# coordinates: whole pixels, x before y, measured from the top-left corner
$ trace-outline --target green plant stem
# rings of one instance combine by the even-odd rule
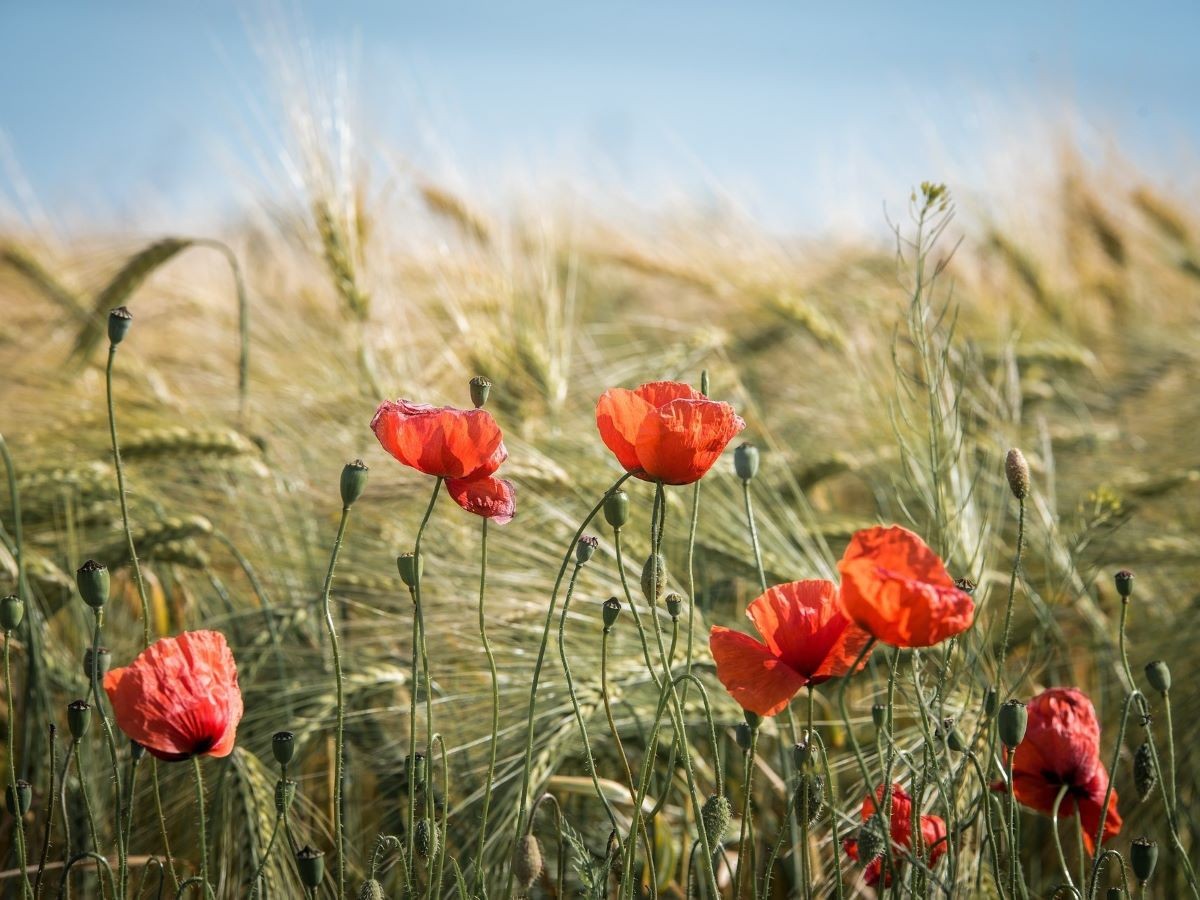
[[[121,778],[117,747],[112,726],[104,707],[104,695],[101,693],[98,666],[95,661],[99,659],[100,639],[103,627],[104,615],[104,608],[94,609],[94,623],[92,648],[91,685],[94,705],[100,716],[101,723],[109,753],[114,785],[114,805],[116,816],[115,838],[117,843],[118,861],[117,883],[120,891],[124,893],[127,882],[127,860],[122,829],[124,818]]]
[[[896,750],[894,738],[894,713],[895,689],[899,665],[900,648],[893,648],[892,658],[887,688],[886,717],[884,730],[886,743],[883,776],[883,795],[882,802],[878,804],[875,815],[878,820],[881,834],[885,836],[884,845],[884,859],[887,871],[892,873],[893,884],[898,885],[900,880],[895,862],[892,844],[890,823],[892,811],[893,791],[892,779]]]
[[[415,621],[419,641],[421,672],[425,695],[424,701],[427,742],[427,755],[423,788],[425,804],[425,817],[432,826],[436,824],[433,817],[432,758],[433,721],[432,716],[432,692],[426,632],[423,615],[422,596],[422,565],[421,546],[423,537],[444,480],[437,477],[428,505],[415,537],[413,555],[415,577],[412,591]],[[426,896],[431,896],[433,885],[432,879],[427,883]],[[447,836],[441,835],[442,842]]]
[[[984,827],[985,835],[984,840],[990,844],[992,866],[994,879],[997,890],[1003,900],[1004,894],[998,848],[993,827],[991,799],[992,795],[991,785],[975,753],[968,750],[967,755],[974,768],[980,783],[981,801],[984,806]]]
[[[47,794],[47,811],[43,843],[33,889],[35,898],[40,898],[43,878],[46,865],[48,860],[54,821],[56,789],[56,775],[57,757],[56,728],[52,723],[49,727],[49,784]]]
[[[1011,634],[1011,628],[1014,609],[1016,584],[1020,568],[1024,539],[1025,500],[1021,497],[1019,504],[1017,538],[1013,564],[1011,572],[997,671],[997,678],[1003,695],[1005,665]]]
[[[411,650],[409,741],[408,755],[406,764],[408,788],[407,795],[406,862],[406,876],[415,879],[417,870],[415,848],[415,802],[417,787],[414,775],[416,752],[418,675],[419,669],[419,625],[416,613],[415,591],[410,588],[410,597],[413,603]],[[409,886],[409,894],[414,896],[415,880]]]
[[[1009,750],[1005,766],[1005,771],[1009,805],[1008,815],[1009,843],[1010,897],[1016,898],[1020,888],[1020,895],[1024,895],[1024,883],[1020,865],[1019,853],[1020,845],[1020,833],[1013,777],[1013,763],[1014,753]]]
[[[103,875],[107,872],[110,891],[114,897],[116,893],[116,882],[107,858],[97,852],[91,851],[85,851],[76,854],[69,858],[64,866],[62,877],[60,882],[58,895],[61,900],[69,883],[70,871],[76,863],[85,859],[90,859],[96,862],[101,889],[101,896],[103,896]]]
[[[79,742],[75,742],[74,746],[75,760],[80,782],[80,791],[83,797],[86,815],[88,820],[89,834],[93,849],[98,852],[99,844],[99,831],[90,794],[85,770],[83,754],[80,750]],[[65,782],[64,784],[64,799],[65,797]]]
[[[177,890],[180,882],[175,867],[169,840],[164,809],[162,802],[158,770],[158,758],[151,758],[151,774],[153,791],[160,836],[162,840],[167,870],[170,876],[173,888]]]
[[[842,851],[837,822],[838,810],[837,806],[838,798],[826,747],[819,733],[813,730],[810,740],[815,740],[820,748],[823,773],[829,790],[829,802],[833,855],[835,871],[835,892],[836,900],[844,900],[844,890],[840,857]]]
[[[497,757],[499,736],[499,709],[500,699],[496,661],[487,635],[485,605],[487,558],[488,518],[483,518],[481,532],[481,559],[478,616],[480,638],[487,658],[491,682],[492,700],[491,733],[488,767],[483,792],[476,860],[476,890],[482,889],[484,876],[484,857],[486,830]]]
[[[11,632],[6,629],[4,633],[4,674],[7,710],[7,750],[9,774],[9,789],[16,795],[17,778],[15,761],[14,726],[15,719],[11,676],[10,653]],[[22,892],[23,896],[32,897],[33,893],[26,869],[27,863],[23,817],[19,814],[14,816],[13,830],[17,852],[17,859],[21,874]]]
[[[1172,714],[1172,707],[1168,690],[1162,693],[1164,703],[1167,732],[1168,769],[1169,773],[1168,781],[1170,798],[1169,803],[1170,807],[1177,812],[1177,777],[1175,755],[1175,744]]]
[[[1061,803],[1069,788],[1069,784],[1063,784],[1058,791],[1052,810],[1052,833],[1060,867],[1068,885],[1074,890],[1074,883],[1064,853],[1059,832],[1059,812]]]
[[[213,893],[209,878],[207,840],[207,825],[205,809],[205,800],[200,758],[198,755],[191,756],[198,816],[198,841],[201,860],[200,878],[206,895]]]
[[[134,801],[136,792],[137,776],[140,765],[140,758],[133,758],[131,762],[130,775],[125,810],[126,817],[125,824],[125,836],[123,842],[124,851],[127,857],[132,838]],[[127,870],[126,877],[126,887],[128,887],[129,874]]]
[[[604,628],[602,632],[601,645],[600,678],[600,693],[610,731],[612,735],[617,754],[622,763],[628,781],[631,797],[635,794],[637,789],[633,776],[613,714],[611,700],[607,685],[608,648],[610,629]]]
[[[751,884],[755,883],[751,865],[747,865],[747,843],[751,814],[751,803],[757,746],[759,733],[757,728],[752,729],[750,746],[745,755],[744,778],[744,792],[741,816],[737,863],[734,877],[735,897],[740,898],[743,893],[745,872],[750,871]],[[757,888],[753,892],[757,897]]]
[[[850,678],[846,677],[839,679],[838,698],[839,711],[846,728],[847,736],[859,767],[866,791],[870,793],[872,789],[870,772],[857,737],[853,724],[850,719],[846,699],[846,693]],[[848,672],[856,672],[876,643],[875,638],[870,638],[851,666]]]
[[[251,890],[249,896],[250,900],[254,900],[259,895],[262,875],[269,860],[274,847],[283,817],[282,813],[277,813],[267,845],[258,865],[251,879]]]

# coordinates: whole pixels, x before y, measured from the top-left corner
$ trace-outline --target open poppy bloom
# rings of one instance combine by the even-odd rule
[[[761,642],[746,634],[715,625],[710,631],[710,649],[716,663],[718,678],[737,702],[745,709],[763,716],[771,716],[779,713],[802,687],[847,674],[870,636],[846,617],[838,606],[836,585],[824,580],[804,580],[772,587],[749,605],[746,612],[763,638]]]
[[[446,484],[448,492],[458,505],[465,510],[490,520],[499,525],[504,525],[511,521],[515,514],[515,489],[510,481],[489,476],[481,478],[448,480]]]
[[[427,475],[449,479],[476,479],[492,475],[507,458],[501,431],[491,414],[481,409],[463,410],[451,407],[435,407],[403,400],[385,401],[378,407],[370,426],[383,448],[402,463]]]
[[[182,633],[178,637],[160,639],[141,652],[130,666],[109,671],[103,679],[120,730],[161,760],[178,761],[201,755],[224,757],[232,752],[243,707],[235,661],[222,633],[204,630]]]
[[[908,648],[932,646],[963,631],[971,625],[974,617],[974,603],[969,595],[955,586],[942,561],[917,535],[899,526],[877,526],[855,532],[838,566],[842,578],[841,601],[845,614],[879,640],[892,646]]]
[[[911,854],[926,859],[929,867],[934,866],[947,849],[947,829],[943,819],[934,815],[920,815],[920,848],[913,848],[912,797],[898,784],[892,784],[890,831],[893,850],[893,861],[897,863],[906,855]],[[881,880],[884,858],[884,854],[865,861],[864,880],[869,885],[875,885]],[[874,796],[868,795],[863,802],[861,816],[864,823],[876,815],[877,803],[883,803],[885,791],[883,785],[878,785]],[[860,861],[860,855],[857,841],[852,838],[843,841],[843,848],[852,859]],[[884,881],[885,887],[891,885],[891,872]]]
[[[733,437],[744,429],[745,423],[729,404],[711,400],[684,383],[664,381],[644,384],[633,390],[615,388],[604,391],[597,404],[597,425],[603,441],[626,470],[647,481],[659,481],[673,485],[690,484],[700,479],[713,465]]]
[[[1051,816],[1059,792],[1065,784],[1068,790],[1059,805],[1059,817],[1071,817],[1078,807],[1088,853],[1095,853],[1095,839],[1109,779],[1107,771],[1100,759],[1100,729],[1093,705],[1082,692],[1074,688],[1051,688],[1038,695],[1027,705],[1028,725],[1024,739],[1013,753],[1013,788],[1016,799],[1025,806]],[[1117,794],[1114,789],[1110,797],[1103,837],[1104,841],[1119,833],[1122,821],[1117,809]],[[1003,781],[993,784],[994,790],[1008,792]]]

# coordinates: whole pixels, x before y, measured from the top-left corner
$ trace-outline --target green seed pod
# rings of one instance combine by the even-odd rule
[[[996,714],[999,704],[998,698],[999,696],[997,689],[993,686],[989,686],[986,690],[984,695],[983,708],[985,715],[990,717]]]
[[[1153,689],[1164,695],[1169,692],[1171,685],[1171,673],[1168,664],[1161,659],[1147,664],[1145,668],[1146,677]]]
[[[295,749],[295,734],[289,731],[278,731],[272,737],[272,751],[275,759],[282,766],[288,765],[294,757]]]
[[[290,809],[294,801],[297,788],[296,782],[290,779],[281,779],[276,782],[274,798],[277,815],[282,816],[286,814]]]
[[[521,891],[526,892],[531,888],[543,871],[543,858],[539,842],[533,834],[527,834],[517,843],[512,860],[512,870]]]
[[[17,780],[15,787],[10,783],[6,792],[6,807],[9,813],[18,818],[23,817],[30,809],[32,802],[32,789],[30,783],[24,780]]]
[[[1147,838],[1143,837],[1135,840],[1131,843],[1129,856],[1131,867],[1137,879],[1142,886],[1148,883],[1154,872],[1157,863],[1158,849],[1156,842]]]
[[[340,484],[341,497],[344,508],[348,508],[361,497],[365,489],[369,470],[361,459],[357,459],[345,465],[341,473]]]
[[[371,878],[363,883],[358,893],[358,900],[386,900],[386,896],[383,886],[378,880]]]
[[[811,745],[806,741],[802,741],[794,744],[792,750],[793,761],[797,771],[803,770],[809,759],[811,754]]]
[[[1006,747],[1011,750],[1020,745],[1024,738],[1028,722],[1028,714],[1025,704],[1015,699],[1010,699],[1000,707],[997,723],[999,737]]]
[[[760,460],[758,448],[750,443],[743,443],[734,450],[734,467],[737,477],[744,482],[748,482],[754,479],[759,469]]]
[[[410,791],[424,784],[427,772],[426,762],[426,758],[424,754],[418,752],[413,756],[408,758],[407,767]]]
[[[599,545],[599,539],[591,535],[583,535],[576,544],[575,549],[575,556],[577,564],[581,566],[587,563],[591,559]]]
[[[1140,800],[1144,801],[1150,796],[1157,783],[1157,774],[1154,764],[1153,753],[1148,742],[1143,742],[1135,751],[1133,763],[1133,774],[1135,786]]]
[[[725,836],[732,816],[732,809],[730,801],[722,795],[712,794],[707,799],[702,808],[701,817],[710,848],[715,851],[721,843]]]
[[[621,611],[621,605],[618,599],[614,596],[607,599],[602,606],[602,618],[604,631],[607,632],[611,630],[618,618]]]
[[[124,306],[120,306],[110,310],[107,325],[108,338],[111,345],[115,346],[120,344],[128,333],[132,323],[132,313]]]
[[[661,554],[649,556],[643,566],[640,582],[642,593],[649,604],[653,605],[665,594],[666,580],[666,565],[665,560]]]
[[[885,841],[875,817],[871,817],[858,828],[856,838],[859,862],[865,866],[880,856],[885,848]]]
[[[1124,599],[1128,599],[1132,593],[1134,576],[1132,572],[1126,569],[1117,572],[1114,577],[1114,581],[1118,594]]]
[[[623,490],[617,490],[607,495],[604,500],[603,509],[605,520],[611,527],[618,530],[625,525],[628,520],[630,503],[628,494]]]
[[[704,369],[701,373],[700,386],[700,392],[706,397],[708,397],[710,393],[710,377],[708,369]]]
[[[669,592],[665,598],[665,605],[668,613],[672,619],[678,619],[682,610],[683,602],[683,598],[678,592]]]
[[[91,718],[90,713],[91,706],[80,698],[68,704],[67,710],[68,728],[74,741],[81,740],[89,730]]]
[[[964,752],[966,748],[966,743],[953,718],[949,716],[942,721],[940,726],[935,729],[935,737],[939,740],[944,740],[948,749],[958,753]]]
[[[103,608],[108,601],[110,592],[110,579],[108,569],[103,565],[93,560],[89,559],[77,570],[76,581],[79,592],[84,602],[92,608],[97,610]]]
[[[412,552],[400,554],[397,558],[397,567],[401,578],[405,585],[411,588],[415,588],[419,575],[423,575],[423,557],[419,560]]]
[[[0,628],[6,632],[14,630],[18,627],[23,619],[25,610],[23,601],[17,595],[9,595],[0,600]]]
[[[887,718],[887,707],[883,704],[874,704],[872,707],[872,719],[874,724],[877,729],[881,729],[885,726]]]
[[[436,822],[427,818],[423,818],[416,823],[414,834],[414,844],[418,854],[424,859],[429,859],[437,854],[440,844],[440,830]]]
[[[93,677],[93,668],[95,668],[95,676],[96,680],[102,680],[110,669],[112,660],[110,651],[105,647],[98,648],[96,662],[93,666],[93,648],[87,647],[84,653],[84,673],[90,682]]]
[[[749,752],[752,744],[753,730],[749,723],[742,722],[737,724],[735,731],[735,738],[738,745],[743,752]]]
[[[492,386],[492,382],[487,378],[483,376],[473,376],[469,382],[469,391],[472,403],[477,410],[484,407],[489,397]]]
[[[1022,452],[1016,448],[1011,448],[1007,454],[1005,464],[1005,472],[1012,494],[1019,500],[1024,499],[1028,496],[1030,485],[1030,473],[1028,464]]]
[[[795,794],[795,813],[799,822],[805,822],[809,825],[815,824],[820,817],[824,807],[824,780],[822,776],[814,773],[803,773],[800,778]]]
[[[751,710],[745,709],[743,711],[745,720],[746,722],[752,730],[757,731],[760,726],[763,718]]]
[[[314,888],[318,887],[323,879],[324,873],[324,852],[306,845],[296,853],[297,867],[302,884],[307,887]]]

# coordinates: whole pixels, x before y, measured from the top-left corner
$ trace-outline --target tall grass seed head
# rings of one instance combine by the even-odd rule
[[[6,808],[10,814],[17,818],[22,818],[30,809],[32,802],[32,788],[29,782],[24,780],[18,780],[15,785],[10,783],[6,792]]]
[[[411,551],[398,555],[397,560],[397,568],[402,581],[408,588],[415,588],[419,577],[423,572],[423,559],[418,559]]]
[[[132,324],[132,314],[125,305],[110,309],[107,322],[107,331],[110,344],[114,346],[119,345],[124,339],[128,333]]]
[[[110,592],[110,576],[107,567],[89,558],[76,572],[76,582],[80,595],[86,604],[96,610],[102,609],[109,600]]]
[[[487,378],[483,376],[473,376],[469,382],[469,391],[472,403],[476,409],[483,408],[488,400],[492,386],[492,382]]]
[[[362,884],[358,893],[358,900],[386,900],[386,895],[382,885],[376,878],[370,878]]]
[[[576,563],[581,566],[590,561],[599,545],[599,540],[596,536],[590,535],[583,535],[576,544],[575,551]]]
[[[73,740],[77,741],[82,739],[88,732],[91,720],[91,707],[85,700],[77,699],[67,705],[67,714],[68,728]]]
[[[664,595],[667,576],[665,558],[660,554],[655,554],[647,558],[643,566],[640,582],[643,595],[649,604],[654,605]]]
[[[343,507],[348,509],[359,499],[365,490],[369,469],[361,459],[357,459],[352,462],[346,464],[342,471],[340,479],[340,490]]]
[[[108,647],[98,647],[93,661],[93,651],[92,647],[87,647],[84,652],[83,671],[89,682],[94,678],[101,681],[111,668],[112,657]]]
[[[1007,452],[1005,463],[1005,472],[1011,492],[1019,501],[1027,498],[1030,488],[1030,472],[1028,462],[1020,449],[1014,447]]]
[[[25,607],[23,602],[17,595],[9,595],[0,600],[0,629],[7,631],[15,630],[20,624],[24,617]]]
[[[1130,570],[1124,569],[1117,572],[1114,576],[1114,582],[1117,592],[1123,599],[1127,599],[1131,596],[1133,588],[1134,575]]]
[[[298,872],[303,885],[310,888],[315,888],[320,885],[324,875],[324,852],[306,845],[296,853],[296,860]]]
[[[273,734],[272,739],[272,753],[277,762],[282,766],[287,766],[293,759],[295,752],[295,736],[293,732],[287,731],[280,731]]]
[[[1148,742],[1142,742],[1135,752],[1133,762],[1133,775],[1135,787],[1140,800],[1145,801],[1153,791],[1157,783],[1157,773],[1155,768],[1153,752]]]
[[[1141,885],[1145,885],[1152,877],[1155,870],[1158,856],[1158,847],[1156,842],[1145,837],[1141,837],[1131,842],[1129,856],[1130,864],[1135,876]]]
[[[621,611],[621,605],[617,597],[613,596],[604,601],[602,608],[602,617],[604,632],[610,631],[616,622]]]
[[[1006,747],[1011,750],[1016,748],[1024,739],[1028,723],[1028,712],[1024,703],[1015,699],[1010,699],[1001,706],[998,714],[997,725],[999,737]]]
[[[730,802],[724,795],[711,794],[702,806],[701,817],[710,848],[714,850],[718,847],[725,836],[732,816],[732,807]]]
[[[758,473],[760,462],[760,456],[758,448],[754,445],[749,443],[743,443],[734,450],[734,467],[736,476],[745,483],[754,479]]]
[[[1171,685],[1171,673],[1168,664],[1162,660],[1157,660],[1146,664],[1145,673],[1148,681],[1153,689],[1164,695],[1170,691]]]
[[[525,834],[517,844],[514,853],[512,863],[512,871],[522,891],[528,891],[541,875],[544,863],[540,845],[536,837],[531,834]]]
[[[617,490],[610,493],[604,498],[603,511],[605,519],[609,526],[618,531],[628,522],[630,505],[629,496],[624,490]]]

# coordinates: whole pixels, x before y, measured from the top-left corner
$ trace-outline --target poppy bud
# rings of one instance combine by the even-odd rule
[[[286,766],[292,761],[295,751],[295,734],[289,731],[278,731],[272,737],[272,752],[277,762],[282,766]]]
[[[130,740],[130,749],[131,759],[135,764],[141,760],[146,755],[146,747],[139,742]]]
[[[105,566],[93,560],[89,559],[77,570],[76,577],[77,586],[80,594],[85,603],[94,609],[102,609],[109,599],[110,582],[109,573]]]
[[[1024,703],[1015,699],[1010,699],[1000,707],[997,723],[999,737],[1006,747],[1013,750],[1023,741],[1028,723],[1028,712]]]
[[[77,741],[82,739],[86,734],[90,726],[90,705],[82,699],[78,699],[68,704],[67,711],[68,727],[73,739]]]
[[[946,717],[935,731],[935,737],[944,741],[949,749],[955,752],[964,752],[966,748],[965,741],[961,733],[957,728],[954,718]]]
[[[599,545],[599,539],[591,535],[584,535],[578,541],[575,548],[575,555],[577,564],[581,566],[586,563],[591,559]]]
[[[729,800],[724,795],[711,794],[705,802],[701,811],[701,817],[710,848],[715,851],[725,836],[732,816],[732,808]]]
[[[621,605],[619,601],[616,597],[611,597],[603,602],[602,611],[603,626],[606,633],[611,630],[617,620],[621,610]]]
[[[1168,693],[1171,687],[1171,675],[1169,666],[1165,661],[1157,660],[1147,664],[1145,668],[1146,677],[1152,687],[1162,694]]]
[[[809,743],[803,741],[794,744],[792,750],[793,761],[797,770],[801,770],[807,764],[810,754],[811,749]]]
[[[683,597],[679,594],[675,592],[666,594],[665,601],[666,608],[672,619],[677,619],[682,611],[683,601]]]
[[[620,841],[615,829],[610,831],[606,846],[606,851],[605,855],[606,859],[616,860],[620,851]],[[613,865],[620,865],[618,861]]]
[[[883,704],[874,704],[871,711],[873,723],[877,729],[882,729],[886,723],[887,715],[887,707]]]
[[[1008,451],[1005,462],[1005,472],[1011,491],[1017,499],[1022,500],[1026,498],[1029,492],[1030,484],[1030,474],[1028,464],[1022,452],[1018,448],[1013,448]]]
[[[700,391],[705,397],[709,396],[710,390],[710,378],[708,370],[704,369],[701,373],[700,386]]]
[[[18,818],[23,817],[28,811],[32,802],[32,789],[30,783],[24,780],[17,780],[15,787],[10,783],[6,793],[6,807],[9,813]]]
[[[824,804],[824,781],[822,776],[814,773],[803,773],[800,778],[795,794],[795,810],[798,821],[810,825],[814,824],[820,817]]]
[[[666,574],[666,567],[665,560],[661,554],[655,554],[648,558],[644,564],[641,575],[641,590],[648,603],[652,605],[661,598],[665,590]]]
[[[93,664],[93,648],[87,647],[84,653],[84,673],[90,682],[93,678],[93,669],[95,669],[94,676],[96,680],[102,680],[111,667],[111,652],[105,647],[98,648],[95,664]]]
[[[618,530],[627,523],[629,515],[629,496],[624,490],[617,490],[607,495],[604,500],[603,509],[606,522],[613,528]]]
[[[297,787],[296,782],[290,779],[281,779],[276,782],[274,798],[277,815],[282,816],[286,814],[290,809],[295,798]]]
[[[318,887],[323,879],[324,873],[324,853],[307,845],[296,853],[297,868],[302,884],[307,887],[312,888]]]
[[[109,341],[111,345],[115,346],[121,343],[127,334],[132,324],[132,313],[124,306],[120,306],[110,310],[108,318],[107,328]]]
[[[543,867],[543,859],[540,846],[535,835],[527,834],[517,843],[512,862],[512,870],[521,891],[528,891],[533,885],[541,874]]]
[[[24,603],[18,596],[10,595],[0,600],[0,628],[7,632],[16,629],[24,618]]]
[[[1132,594],[1134,574],[1130,571],[1124,569],[1117,572],[1114,577],[1115,586],[1119,595],[1123,598],[1128,599]]]
[[[993,686],[989,686],[985,691],[983,705],[985,715],[989,717],[995,715],[999,704],[998,699],[999,695],[997,689]]]
[[[1156,842],[1145,837],[1132,841],[1130,848],[1130,863],[1133,871],[1140,884],[1145,885],[1153,875],[1156,865],[1158,853],[1158,848]]]
[[[426,776],[426,760],[424,754],[418,752],[414,755],[407,758],[406,769],[407,767],[410,790],[415,786],[424,784]]]
[[[744,709],[743,711],[746,723],[750,726],[751,729],[757,731],[763,718],[751,710]]]
[[[360,458],[345,465],[341,473],[340,484],[341,497],[344,508],[348,508],[360,498],[365,489],[369,469]]]
[[[358,894],[358,900],[386,900],[386,896],[383,886],[377,879],[371,878],[364,882],[361,887]]]
[[[875,860],[883,853],[885,845],[883,836],[880,831],[876,818],[872,816],[859,827],[856,836],[857,849],[860,862],[865,865]]]
[[[397,558],[397,565],[400,576],[405,585],[411,588],[415,587],[419,575],[423,573],[423,557],[420,561],[413,553],[402,553]]]
[[[436,822],[426,817],[417,822],[414,832],[414,842],[418,855],[426,860],[438,853],[440,838],[440,831]]]
[[[734,467],[737,477],[744,482],[748,482],[754,479],[759,469],[759,452],[757,447],[749,443],[743,443],[734,450]]]
[[[469,390],[471,399],[474,406],[477,409],[484,407],[489,397],[492,384],[490,380],[483,376],[473,376],[469,382]]]
[[[1144,801],[1150,795],[1157,783],[1157,774],[1154,763],[1153,753],[1148,742],[1143,742],[1134,753],[1133,769],[1134,783],[1140,800]]]
[[[751,747],[753,730],[749,724],[745,722],[737,723],[735,730],[735,736],[738,746],[745,752],[749,752]]]

